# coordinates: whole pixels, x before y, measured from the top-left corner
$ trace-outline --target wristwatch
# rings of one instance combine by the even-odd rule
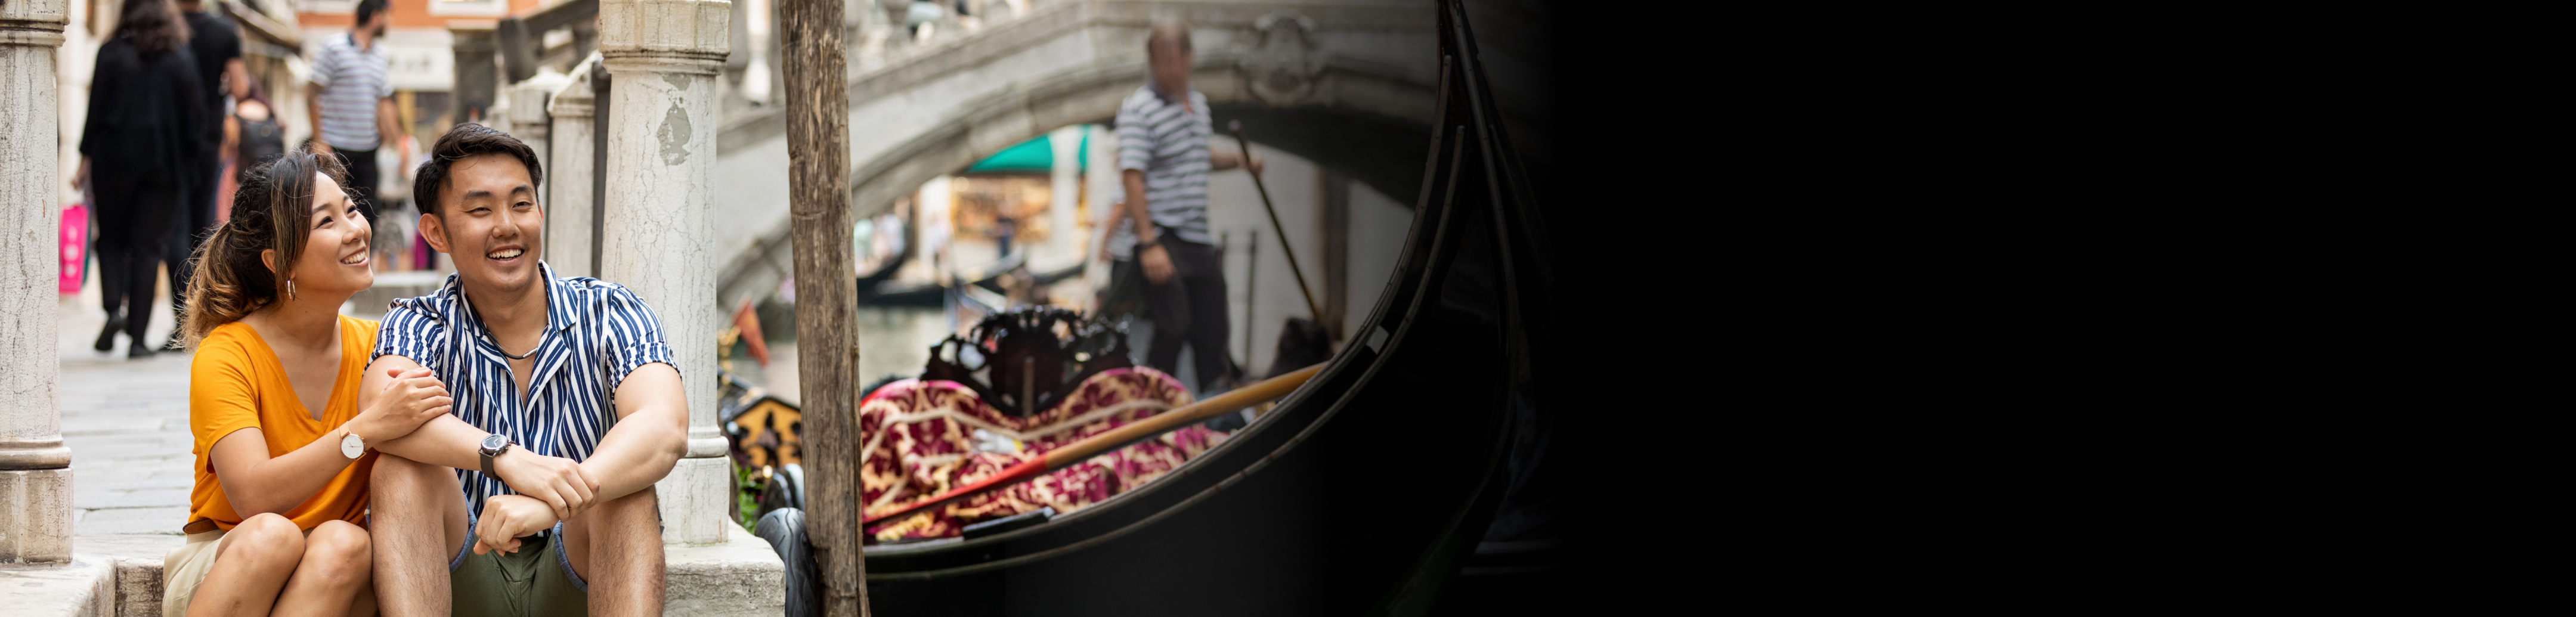
[[[478,449],[481,456],[481,469],[484,474],[497,478],[497,474],[494,469],[493,462],[495,458],[505,452],[513,443],[508,437],[498,434],[493,434],[486,437],[481,443]]]
[[[341,453],[348,458],[353,460],[359,458],[364,454],[365,448],[364,440],[353,431],[349,431],[340,442]]]

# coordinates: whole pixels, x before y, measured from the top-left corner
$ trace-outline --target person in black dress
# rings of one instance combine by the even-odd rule
[[[202,141],[209,118],[203,103],[206,96],[195,58],[188,45],[190,31],[168,0],[125,0],[116,33],[98,49],[86,121],[79,147],[82,157],[74,182],[88,181],[95,195],[103,305],[109,316],[108,326],[100,335],[96,349],[108,350],[118,329],[129,335],[128,357],[151,357],[156,344],[144,340],[158,271],[180,219],[190,184],[201,174]]]

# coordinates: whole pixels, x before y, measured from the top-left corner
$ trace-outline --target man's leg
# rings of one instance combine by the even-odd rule
[[[183,214],[177,217],[180,224],[170,253],[164,256],[169,272],[174,320],[184,318],[186,304],[185,297],[187,286],[194,273],[188,262],[194,255],[196,248],[201,244],[208,229],[214,225],[215,187],[221,174],[221,164],[218,159],[187,191],[187,200],[182,204]],[[209,146],[208,159],[216,159],[213,146]],[[180,337],[174,332],[174,340]]]
[[[590,615],[657,616],[663,614],[665,586],[665,565],[658,507],[653,487],[599,504],[564,525],[563,545],[575,573],[587,584]]]
[[[1189,308],[1192,318],[1186,333],[1174,332],[1175,339],[1185,334],[1194,352],[1194,368],[1198,390],[1203,397],[1210,394],[1231,372],[1228,367],[1231,354],[1229,343],[1230,313],[1226,297],[1227,289],[1219,259],[1211,246],[1176,242],[1181,249],[1175,255],[1176,276],[1186,279]]]
[[[414,462],[394,455],[380,454],[372,472],[370,529],[376,593],[383,614],[389,617],[447,617],[451,611],[450,562],[468,539],[466,502],[452,470],[440,466]]]
[[[1189,331],[1195,320],[1189,300],[1188,280],[1179,270],[1179,257],[1174,255],[1175,273],[1162,284],[1153,284],[1150,280],[1144,281],[1148,318],[1153,324],[1152,336],[1148,344],[1147,365],[1165,373],[1177,376],[1179,372],[1178,359],[1180,352],[1189,339]],[[1166,240],[1166,246],[1178,246],[1181,242]]]
[[[350,182],[348,187],[357,201],[362,214],[372,225],[378,220],[380,206],[376,202],[376,191],[379,175],[376,159],[376,150],[334,150],[339,154],[348,173]]]

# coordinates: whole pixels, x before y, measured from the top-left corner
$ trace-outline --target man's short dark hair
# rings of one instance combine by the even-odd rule
[[[355,18],[357,24],[365,24],[375,14],[386,9],[388,4],[388,0],[362,0],[355,6]]]
[[[533,188],[542,188],[543,172],[535,152],[526,144],[504,132],[483,125],[467,123],[458,125],[440,137],[430,150],[430,158],[416,170],[412,198],[423,214],[438,214],[441,207],[441,193],[448,183],[450,167],[454,162],[478,155],[499,153],[513,156],[525,165]]]

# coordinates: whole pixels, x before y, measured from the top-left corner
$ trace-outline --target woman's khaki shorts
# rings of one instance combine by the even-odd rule
[[[220,552],[221,540],[228,531],[218,530],[188,534],[184,545],[167,553],[163,564],[165,592],[162,615],[170,617],[184,617],[198,586],[211,570]],[[373,615],[378,604],[371,585],[362,587],[349,615]]]

